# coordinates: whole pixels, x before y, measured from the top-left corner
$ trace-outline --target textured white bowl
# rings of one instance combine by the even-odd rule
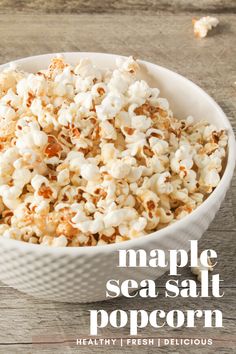
[[[119,244],[115,244],[96,247],[72,248],[53,248],[25,243],[18,241],[5,239],[0,237],[0,280],[19,290],[37,297],[58,301],[73,302],[91,302],[105,299],[105,284],[108,279],[135,279],[139,281],[146,278],[155,279],[164,273],[165,269],[137,268],[130,268],[126,270],[117,267],[118,249],[144,249],[148,252],[157,247],[166,251],[170,249],[182,249],[189,250],[189,240],[198,240],[209,226],[220,206],[230,185],[236,158],[236,146],[233,131],[227,118],[219,106],[203,90],[187,79],[165,68],[143,61],[141,63],[144,73],[142,77],[152,85],[161,88],[161,97],[167,97],[176,116],[182,118],[192,114],[196,120],[205,119],[219,127],[228,131],[229,139],[227,164],[222,178],[218,186],[205,202],[187,217],[168,227],[144,237]],[[116,55],[96,53],[64,53],[65,59],[74,65],[80,57],[90,57],[100,68],[114,68]],[[16,60],[25,71],[34,72],[47,67],[50,60],[56,54],[48,54]],[[0,66],[1,70],[8,64]]]

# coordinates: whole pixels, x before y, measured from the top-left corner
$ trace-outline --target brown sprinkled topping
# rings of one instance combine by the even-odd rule
[[[147,202],[147,207],[149,211],[150,209],[150,211],[154,209],[155,209],[155,205],[154,201],[151,200]]]
[[[73,136],[75,137],[79,137],[80,135],[80,130],[77,128],[73,128],[72,131]]]
[[[38,191],[38,195],[43,197],[46,198],[46,199],[51,197],[53,192],[52,191],[50,187],[48,187],[44,184],[43,183]]]
[[[80,247],[114,243],[140,237],[163,228],[185,216],[200,205],[216,187],[223,172],[227,141],[227,133],[204,121],[194,122],[190,119],[176,118],[170,109],[165,109],[165,99],[156,99],[157,89],[140,80],[138,63],[131,58],[120,64],[115,72],[100,70],[86,59],[81,59],[75,67],[68,66],[62,58],[54,58],[48,69],[30,75],[22,70],[15,69],[0,73],[1,91],[0,141],[2,181],[0,201],[1,223],[1,233],[26,242],[56,247]],[[119,78],[125,83],[120,91]],[[23,84],[27,79],[27,85]]]
[[[124,131],[129,135],[133,135],[133,134],[135,130],[134,128],[128,127],[124,127]]]
[[[78,229],[74,228],[68,221],[64,221],[64,222],[59,223],[57,227],[56,232],[57,236],[64,235],[69,239],[71,239],[76,235],[78,234]]]
[[[105,92],[104,88],[100,87],[97,89],[98,94],[101,96],[105,94]]]
[[[48,144],[45,149],[45,154],[46,154],[48,158],[56,156],[60,156],[61,150],[62,152],[62,147],[58,142],[56,138],[52,136],[49,136],[48,139]]]
[[[144,145],[143,150],[146,156],[147,155],[149,157],[153,157],[154,155],[153,151],[149,148],[149,147],[145,146]]]
[[[30,92],[28,94],[28,98],[26,104],[27,107],[30,107],[32,103],[33,99],[34,101],[35,95]]]

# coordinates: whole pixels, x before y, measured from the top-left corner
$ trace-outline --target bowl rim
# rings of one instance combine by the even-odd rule
[[[95,246],[71,247],[49,247],[44,245],[32,244],[25,242],[12,239],[7,239],[0,236],[0,244],[6,244],[22,251],[30,251],[36,253],[40,253],[60,255],[64,255],[69,254],[74,256],[81,255],[86,255],[93,256],[93,254],[114,252],[120,249],[135,249],[140,248],[147,243],[164,237],[169,233],[181,231],[185,225],[192,223],[197,218],[198,214],[205,214],[206,211],[210,210],[217,199],[219,201],[228,188],[233,175],[236,161],[236,143],[234,133],[230,122],[226,115],[213,98],[200,87],[192,81],[176,72],[162,66],[143,60],[138,60],[138,62],[149,67],[157,68],[162,71],[172,75],[191,85],[200,93],[215,107],[217,112],[221,117],[226,127],[228,134],[228,148],[227,161],[224,172],[219,183],[212,193],[208,196],[206,200],[192,212],[177,222],[161,229],[136,239],[129,240],[119,243]],[[127,58],[129,57],[117,54],[94,52],[62,52],[60,53],[49,53],[20,58],[0,65],[0,71],[6,67],[8,67],[10,63],[15,63],[19,64],[26,63],[32,60],[39,60],[43,58],[47,58],[49,59],[58,55],[67,56],[67,57],[76,55],[85,57],[98,56],[106,56],[114,59],[119,58]]]

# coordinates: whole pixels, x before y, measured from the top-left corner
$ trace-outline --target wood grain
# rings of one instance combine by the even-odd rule
[[[0,30],[1,34],[0,51],[0,62],[3,63],[21,57],[50,52],[77,51],[92,51],[116,53],[138,57],[167,67],[182,74],[197,83],[219,103],[229,118],[236,132],[236,87],[234,83],[236,79],[235,59],[236,55],[236,18],[229,12],[234,10],[234,1],[158,1],[110,1],[108,6],[108,1],[58,1],[55,9],[55,2],[43,1],[0,1]],[[138,298],[131,301],[124,298],[113,301],[85,305],[56,303],[32,298],[0,283],[0,354],[13,353],[75,353],[88,354],[96,352],[100,354],[115,353],[140,353],[140,348],[101,347],[75,347],[75,338],[88,335],[89,323],[89,309],[104,309],[111,311],[118,308],[127,309],[144,309],[151,311],[160,307],[167,311],[173,307],[173,300],[162,297],[155,300],[145,300]],[[214,308],[222,309],[224,316],[224,328],[204,331],[200,324],[194,329],[173,330],[164,328],[155,333],[150,327],[141,332],[141,336],[182,337],[215,337],[215,348],[193,347],[190,354],[211,353],[234,353],[236,330],[235,305],[236,288],[235,279],[236,192],[236,175],[231,188],[219,212],[200,242],[200,249],[213,248],[219,253],[219,260],[215,272],[219,273],[224,281],[222,286],[226,295],[221,299],[176,299],[174,307],[179,309]],[[200,41],[193,37],[190,12],[206,11],[219,12],[220,26],[204,40]],[[142,353],[190,353],[189,348],[174,347],[142,348]],[[116,330],[110,328],[103,332],[102,336],[128,336],[128,330]],[[48,334],[55,344],[31,344],[34,340],[46,338]],[[157,280],[157,286],[162,290],[168,277],[165,275]],[[183,271],[181,279],[194,277],[187,266]],[[39,10],[45,12],[59,12],[56,14],[36,15],[36,3]],[[105,14],[75,14],[75,12],[100,12]],[[64,337],[68,342],[59,344]],[[59,14],[62,12],[74,13],[69,15]],[[12,13],[6,13],[10,8]]]
[[[36,13],[112,13],[116,12],[117,13],[138,12],[143,11],[151,13],[162,11],[173,13],[179,12],[208,13],[231,13],[236,11],[236,5],[234,1],[230,0],[200,0],[196,1],[188,0],[128,0],[68,0],[53,0],[49,1],[45,0],[0,0],[0,11],[5,12],[9,11],[13,12]]]
[[[55,303],[33,299],[26,295],[22,294],[17,294],[13,289],[1,288],[0,293],[1,298],[4,305],[1,306],[1,314],[2,318],[7,318],[7,321],[2,321],[1,326],[1,338],[0,353],[6,353],[6,348],[10,348],[14,353],[26,352],[33,348],[33,353],[53,353],[55,348],[64,350],[64,353],[76,352],[81,349],[81,353],[90,354],[97,350],[97,353],[117,353],[122,352],[122,348],[103,348],[85,347],[76,347],[75,343],[77,338],[88,338],[89,321],[89,310],[96,309],[103,309],[109,312],[115,309],[121,309],[125,310],[136,309],[144,309],[149,312],[155,309],[160,308],[167,312],[173,307],[173,300],[164,298],[162,295],[157,299],[150,299],[147,301],[138,298],[131,301],[123,298],[109,301],[91,304],[77,304]],[[180,309],[184,311],[188,309],[212,309],[216,308],[224,312],[224,324],[225,328],[204,329],[200,318],[196,324],[197,328],[189,329],[190,328],[173,329],[166,327],[156,331],[152,328],[148,327],[142,330],[139,336],[144,337],[205,338],[214,338],[214,349],[211,350],[207,349],[207,353],[220,352],[220,346],[225,354],[234,347],[236,333],[235,320],[232,316],[232,309],[234,305],[236,293],[236,289],[225,288],[225,296],[221,299],[201,299],[200,304],[198,299],[192,299],[191,301],[181,298],[175,299],[175,309]],[[100,331],[99,335],[106,338],[125,338],[129,337],[129,332],[128,328],[118,330],[110,327]],[[171,349],[166,347],[160,352],[176,353],[176,348]],[[157,352],[155,348],[148,347],[144,352],[152,353]],[[191,353],[202,353],[200,349],[191,349]],[[132,348],[132,352],[138,353],[138,349]],[[126,348],[126,352],[131,352],[131,348]],[[40,341],[43,344],[35,344]],[[66,342],[60,344],[62,340]]]

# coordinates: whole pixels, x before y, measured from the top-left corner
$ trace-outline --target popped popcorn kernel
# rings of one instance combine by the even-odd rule
[[[207,16],[199,19],[198,20],[194,18],[192,21],[194,30],[194,35],[198,38],[203,38],[207,36],[208,31],[215,27],[219,24],[219,20],[217,18],[209,16]]]
[[[198,263],[197,267],[192,267],[191,270],[193,274],[197,276],[197,279],[200,283],[202,280],[202,271],[204,270],[208,270],[206,271],[212,272],[214,269],[211,262],[211,260],[208,256],[207,261],[208,265],[207,267],[202,264],[199,258],[198,257],[197,263]]]

